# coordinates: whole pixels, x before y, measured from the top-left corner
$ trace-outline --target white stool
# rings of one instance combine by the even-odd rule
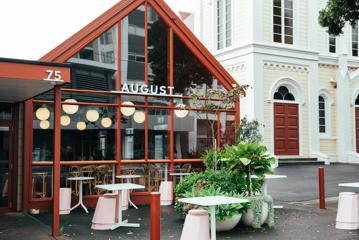
[[[91,229],[98,230],[110,230],[115,223],[116,213],[116,205],[117,207],[116,200],[116,195],[110,194],[102,196],[100,198],[99,196],[98,200],[94,214],[92,221]]]
[[[208,240],[210,239],[209,230],[209,219],[208,212],[205,210],[195,209],[197,210],[190,210],[187,215],[185,221],[180,240]]]
[[[359,228],[359,195],[354,193],[355,192],[341,192],[339,195],[336,222],[336,228],[339,229],[351,230],[355,230]]]
[[[59,209],[59,214],[61,215],[70,214],[71,208],[71,188],[60,188],[60,192]]]
[[[167,206],[172,204],[173,200],[173,182],[169,181],[162,181],[160,185],[160,191],[159,189],[160,195],[160,205],[163,206]]]

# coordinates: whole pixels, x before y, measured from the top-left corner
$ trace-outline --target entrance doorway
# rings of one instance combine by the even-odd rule
[[[14,209],[14,196],[15,192],[14,183],[14,156],[13,149],[14,151],[13,116],[13,110],[12,105],[8,104],[4,104],[0,103],[0,212],[6,212]]]
[[[288,155],[299,155],[299,105],[295,103],[295,96],[291,93],[287,87],[281,85],[274,94],[274,98],[275,102],[273,108],[274,106],[274,151],[275,155],[283,156]]]

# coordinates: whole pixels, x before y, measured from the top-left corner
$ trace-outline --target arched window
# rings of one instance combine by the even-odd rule
[[[355,101],[355,105],[358,106],[359,106],[359,95],[358,95]]]
[[[284,86],[280,86],[282,87],[279,87],[277,91],[274,94],[274,99],[277,100],[296,101],[295,100],[295,98],[293,94],[289,92],[288,88]]]
[[[326,104],[325,100],[323,96],[319,96],[319,128],[319,132],[322,133],[326,133],[326,108],[325,104]]]

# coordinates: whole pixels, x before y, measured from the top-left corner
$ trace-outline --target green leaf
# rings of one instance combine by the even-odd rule
[[[251,163],[251,160],[247,158],[240,158],[240,160],[243,164],[244,165],[246,166]]]

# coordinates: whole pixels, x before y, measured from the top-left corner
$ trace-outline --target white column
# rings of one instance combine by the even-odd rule
[[[302,132],[303,135],[308,134],[309,138],[309,149],[310,155],[316,154],[320,152],[320,145],[319,122],[319,105],[318,101],[319,91],[319,82],[318,62],[313,62],[315,63],[310,64],[309,68],[308,79],[308,103],[306,103],[308,108],[309,120],[308,125],[309,123],[309,132],[307,133]],[[299,113],[302,114],[304,113]]]
[[[337,101],[336,105],[337,109],[337,157],[338,162],[348,162],[347,154],[351,149],[351,138],[352,134],[350,131],[350,118],[351,114],[350,101],[350,83],[349,74],[347,68],[347,56],[345,53],[341,53],[339,57],[339,71],[337,77]]]

